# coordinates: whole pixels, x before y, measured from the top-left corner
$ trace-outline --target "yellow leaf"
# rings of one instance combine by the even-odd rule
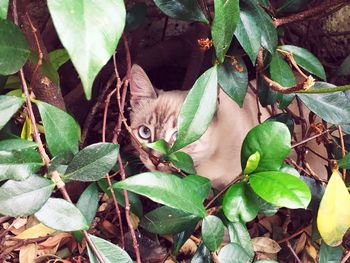
[[[37,256],[37,248],[36,244],[29,244],[25,246],[23,246],[20,248],[19,257],[19,261],[22,263],[34,263]]]
[[[350,196],[348,191],[338,171],[334,170],[326,188],[325,192],[322,198],[318,212],[317,221],[317,226],[323,240],[330,246],[337,246],[342,241],[342,237],[350,226]]]
[[[27,114],[25,120],[25,121],[22,128],[21,135],[21,139],[28,140],[32,140],[32,136],[31,138],[32,132],[32,127],[31,122]]]
[[[25,239],[43,237],[49,235],[55,232],[56,230],[50,228],[40,223],[24,231],[20,234],[15,237],[17,239]]]

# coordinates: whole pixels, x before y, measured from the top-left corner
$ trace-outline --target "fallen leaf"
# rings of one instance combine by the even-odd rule
[[[23,246],[22,246],[19,251],[19,259],[20,263],[33,263],[35,259],[37,256],[37,245],[34,243]]]
[[[257,251],[267,253],[278,253],[281,249],[281,248],[277,242],[267,237],[255,237],[257,238],[253,238],[252,240],[254,251]]]
[[[29,228],[21,233],[14,238],[19,239],[28,239],[33,238],[44,237],[51,234],[55,232],[56,230],[50,228],[40,223],[38,224]]]

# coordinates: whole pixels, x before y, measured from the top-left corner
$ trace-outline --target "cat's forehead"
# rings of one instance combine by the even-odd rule
[[[186,94],[185,92],[177,91],[163,92],[161,91],[156,99],[148,99],[141,101],[137,106],[132,108],[131,121],[131,126],[134,127],[143,124],[153,125],[151,126],[157,125],[176,126],[176,119],[184,100]]]

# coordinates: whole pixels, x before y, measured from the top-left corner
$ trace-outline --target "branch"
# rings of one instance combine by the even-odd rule
[[[322,14],[330,9],[337,8],[338,6],[349,2],[349,0],[334,0],[332,1],[326,2],[311,9],[300,12],[286,17],[274,19],[273,23],[275,27],[304,20],[305,19],[309,17],[316,16],[320,14]]]

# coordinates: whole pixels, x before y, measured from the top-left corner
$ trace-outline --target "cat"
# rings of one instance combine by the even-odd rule
[[[225,93],[219,88],[218,104],[216,113],[211,123],[206,132],[202,135],[200,139],[180,150],[190,155],[194,161],[194,165],[198,175],[204,176],[210,179],[214,188],[221,190],[239,175],[242,170],[240,160],[241,145],[248,131],[259,124],[258,119],[258,106],[255,94],[249,89],[246,95],[242,109]],[[131,71],[130,87],[131,99],[130,127],[133,133],[140,143],[148,143],[163,139],[171,145],[172,145],[176,138],[176,120],[188,91],[165,91],[154,88],[148,76],[140,66],[133,64]],[[169,168],[163,164],[160,164],[156,167],[151,160],[147,152],[140,151],[140,159],[149,170],[157,170],[169,172]],[[267,119],[270,115],[266,109],[260,106],[261,120]],[[161,155],[155,151],[151,150],[152,154],[158,157]]]

